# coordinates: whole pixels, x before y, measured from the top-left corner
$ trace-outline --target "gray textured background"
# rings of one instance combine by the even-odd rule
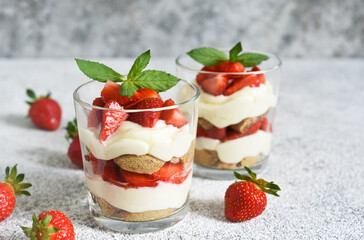
[[[300,0],[256,0],[252,1],[232,0],[150,0],[102,0],[0,0],[0,57],[111,57],[134,57],[146,49],[151,48],[153,56],[175,56],[198,46],[213,46],[218,47],[231,46],[241,39],[244,47],[274,52],[284,57],[364,57],[364,0]]]

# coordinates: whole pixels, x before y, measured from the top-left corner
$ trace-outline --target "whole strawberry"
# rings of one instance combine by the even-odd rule
[[[244,181],[238,181],[229,186],[225,194],[225,215],[228,221],[237,222],[248,220],[253,218],[261,214],[266,208],[267,200],[265,193],[271,194],[275,196],[279,196],[277,193],[280,189],[278,185],[277,185],[272,182],[267,182],[262,179],[257,179],[256,174],[249,169],[250,168],[244,167],[250,176],[244,175],[234,172],[235,177]]]
[[[67,132],[66,136],[65,136],[67,140],[72,139],[72,141],[68,149],[68,153],[67,153],[70,160],[75,164],[81,167],[83,167],[82,156],[80,144],[80,139],[79,141],[77,122],[75,118],[72,122],[70,120],[66,128]]]
[[[48,211],[40,214],[37,219],[35,214],[32,215],[33,221],[32,228],[20,226],[24,232],[27,237],[33,240],[71,240],[75,239],[75,235],[73,225],[69,218],[66,215],[59,211]]]
[[[27,89],[26,92],[28,96],[33,100],[27,102],[30,106],[28,115],[34,124],[35,125],[41,128],[52,131],[57,129],[60,125],[62,112],[61,108],[58,103],[54,100],[50,98],[50,93],[45,96],[36,97],[34,91],[30,89]]]
[[[5,182],[0,182],[0,222],[1,222],[11,215],[15,207],[16,201],[16,195],[21,195],[21,194],[25,195],[30,196],[30,193],[24,189],[31,187],[31,183],[20,183],[24,178],[24,174],[17,175],[17,164],[11,170],[8,166],[5,171],[6,173]]]

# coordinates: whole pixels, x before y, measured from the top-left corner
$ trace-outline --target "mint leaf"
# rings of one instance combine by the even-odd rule
[[[220,62],[228,61],[228,59],[225,53],[221,51],[214,48],[207,47],[203,47],[201,48],[197,48],[190,51],[187,54],[196,61],[204,65],[205,66],[213,66],[219,63]]]
[[[110,80],[114,82],[120,82],[125,80],[124,76],[116,72],[112,69],[100,63],[86,60],[79,59],[75,59],[76,62],[79,68],[84,74],[90,78],[101,82],[105,82],[108,80]]]
[[[132,82],[136,86],[140,89],[141,88],[148,88],[153,90],[157,92],[162,92],[167,90],[174,86],[178,83],[179,79],[176,77],[172,75],[162,71],[154,70],[145,70],[135,77]]]
[[[127,77],[129,79],[133,78],[137,75],[142,72],[142,71],[148,64],[150,60],[150,50],[148,50],[136,58],[133,65],[130,70]]]
[[[138,86],[134,84],[134,82],[130,80],[127,80],[123,82],[119,89],[119,93],[124,96],[129,97],[129,98],[133,96],[133,95],[139,88]]]
[[[234,62],[236,59],[239,53],[243,50],[242,47],[241,42],[238,42],[229,52],[229,57],[230,61]]]
[[[237,55],[236,61],[240,62],[241,63],[246,67],[250,67],[258,65],[263,61],[267,60],[270,58],[267,56],[262,54],[254,53],[244,53],[238,56]]]

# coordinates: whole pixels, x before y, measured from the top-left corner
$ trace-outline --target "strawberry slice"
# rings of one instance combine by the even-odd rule
[[[121,169],[112,161],[105,161],[107,162],[102,172],[102,178],[103,180],[108,182],[117,186],[125,187],[126,186],[125,184],[126,182],[122,175],[121,176],[120,171]]]
[[[183,126],[188,122],[184,115],[182,114],[180,110],[176,108],[177,109],[166,110],[162,111],[160,117],[160,119],[165,120],[166,124],[169,124],[179,128]],[[171,106],[175,105],[174,101],[171,99],[169,99],[164,102],[163,107]]]
[[[221,140],[225,138],[226,134],[226,128],[222,128],[212,127],[208,129],[206,129],[206,134],[207,132],[208,137],[215,139],[217,139]]]
[[[222,128],[212,127],[208,129],[205,129],[201,127],[198,127],[197,130],[197,137],[205,137],[215,139],[223,140],[226,136],[226,128]]]
[[[137,187],[135,188],[142,187],[155,187],[158,185],[157,180],[153,175],[147,174],[141,174],[127,171],[120,168],[120,173],[121,175],[131,187]]]
[[[200,84],[206,79],[214,76],[214,74],[199,73],[196,77],[196,81],[199,85]],[[217,72],[216,67],[214,66],[205,66],[200,70],[202,71]]]
[[[92,153],[87,154],[89,155],[85,155],[85,160],[89,162],[91,162],[92,168],[94,175],[100,175],[102,173],[105,166],[108,161],[96,158]]]
[[[88,127],[98,127],[101,122],[102,118],[102,111],[97,109],[92,109],[88,117]],[[99,98],[95,98],[92,105],[95,106],[104,107],[105,103],[100,96]]]
[[[138,89],[130,99],[130,103],[124,106],[125,109],[129,109],[134,108],[137,103],[144,99],[149,98],[157,98],[162,99],[158,93],[151,89]]]
[[[209,137],[205,129],[201,127],[197,127],[197,137]]]
[[[151,128],[155,126],[156,123],[159,119],[161,112],[159,111],[146,111],[144,112],[130,113],[128,120],[137,123],[142,126]],[[163,101],[159,98],[146,98],[137,103],[134,108],[139,109],[148,109],[159,108],[163,106]]]
[[[261,120],[254,123],[243,133],[230,129],[227,132],[227,134],[225,140],[231,140],[246,136],[251,135],[255,133],[260,129],[262,124],[262,120]]]
[[[263,74],[257,74],[257,75],[259,79],[260,83],[265,84],[266,82],[265,75]],[[256,66],[253,66],[251,70],[247,72],[261,71],[261,69]]]
[[[120,111],[112,110],[104,110],[102,113],[102,124],[100,134],[100,141],[104,141],[117,130],[120,125],[123,121],[125,121],[128,116],[128,114],[124,112]],[[114,100],[108,102],[105,106],[105,108],[119,109],[123,109],[119,104],[119,103]]]
[[[229,80],[227,76],[223,74],[217,74],[202,81],[200,85],[203,91],[209,94],[216,96],[220,95],[223,93],[224,93],[226,87],[227,87]]]
[[[256,87],[260,85],[260,82],[257,75],[255,75],[251,74],[240,78],[234,79],[228,86],[224,92],[224,95],[227,96],[231,95],[236,92],[246,87]]]
[[[261,120],[261,124],[260,129],[264,131],[267,131],[268,129],[268,119],[267,118],[264,118]]]
[[[231,129],[230,128],[227,132],[227,134],[225,139],[226,141],[230,140],[233,140],[244,136],[244,133],[239,132]]]
[[[257,132],[260,128],[262,123],[261,121],[256,121],[258,122],[253,123],[249,128],[244,134],[244,136],[252,135],[253,134]]]
[[[228,61],[226,62],[220,62],[220,63],[216,65],[216,70],[220,72],[231,73],[240,73],[244,72],[245,68],[244,65],[239,62],[232,62]],[[236,75],[229,75],[229,78],[239,78],[242,76]]]
[[[190,172],[191,171],[186,172],[183,166],[179,164],[175,164],[168,162],[166,162],[161,169],[151,175],[153,176],[157,179],[164,182],[168,182],[176,184],[180,184],[183,183],[188,176]]]
[[[101,96],[102,100],[106,103],[113,100],[118,102],[120,106],[122,106],[129,103],[130,101],[130,99],[128,97],[121,95],[119,91],[120,85],[120,84],[107,80],[104,87],[101,92]]]

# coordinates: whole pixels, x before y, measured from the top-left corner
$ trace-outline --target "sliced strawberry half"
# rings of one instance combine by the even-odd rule
[[[227,133],[225,140],[231,140],[246,136],[251,135],[255,133],[261,128],[262,122],[261,120],[252,124],[246,131],[242,133],[231,129],[228,130]]]
[[[245,134],[231,129],[230,128],[227,132],[227,134],[225,138],[226,141],[231,140],[232,140],[243,137],[244,135]]]
[[[208,129],[206,129],[207,134],[210,138],[217,139],[221,140],[225,138],[226,134],[226,128],[222,128],[212,127]]]
[[[201,127],[198,127],[197,130],[197,137],[205,137],[215,139],[223,140],[226,136],[226,128],[222,128],[212,127],[208,129],[205,129]]]
[[[138,89],[130,99],[130,103],[124,106],[125,109],[130,109],[134,108],[137,103],[144,99],[149,98],[157,98],[162,99],[159,94],[155,91],[151,89]]]
[[[217,75],[213,75],[203,81],[200,85],[203,91],[209,94],[216,96],[221,95],[225,90],[228,84],[229,80],[227,76],[223,74],[215,74]]]
[[[131,172],[121,169],[120,168],[120,173],[121,175],[131,187],[155,187],[158,185],[157,180],[153,175],[147,174],[142,174]]]
[[[236,92],[246,87],[256,87],[260,85],[260,82],[257,75],[251,74],[240,78],[234,79],[228,86],[224,92],[224,95],[227,96],[231,95]]]
[[[266,82],[265,75],[263,74],[257,74],[257,75],[259,79],[260,83],[265,84]],[[261,69],[256,66],[253,66],[251,70],[247,72],[261,71]]]
[[[188,122],[187,120],[180,110],[176,108],[177,109],[166,110],[162,111],[160,117],[160,119],[165,120],[166,124],[172,125],[178,128],[182,127],[183,126]],[[174,101],[171,99],[169,99],[164,102],[163,107],[171,106],[175,105]]]
[[[102,118],[102,111],[97,109],[92,109],[88,117],[88,127],[98,127],[101,122]],[[103,101],[101,97],[97,98],[95,98],[92,105],[95,106],[103,107],[105,106],[105,102]]]
[[[218,72],[233,73],[240,73],[244,72],[245,68],[244,65],[239,62],[232,62],[228,61],[226,62],[220,62],[220,63],[216,65],[216,69]],[[239,78],[242,76],[236,75],[229,75],[229,78]]]
[[[208,135],[205,129],[201,127],[197,127],[197,137],[208,137]]]
[[[160,170],[152,174],[156,179],[164,182],[168,182],[176,184],[180,184],[183,183],[188,176],[190,171],[186,172],[183,166],[179,164],[175,164],[168,162],[166,162]]]
[[[113,100],[119,103],[120,106],[123,106],[129,103],[130,101],[130,99],[128,97],[121,95],[119,91],[120,85],[120,84],[108,80],[105,84],[105,85],[101,92],[101,96],[102,100],[106,103],[111,101]]]
[[[108,182],[117,186],[125,187],[126,186],[126,182],[120,172],[121,169],[112,161],[105,161],[107,162],[102,172],[102,178],[103,180]]]
[[[146,111],[144,112],[130,113],[128,120],[136,123],[144,127],[148,127],[150,128],[154,127],[157,122],[159,119],[161,112],[159,111]],[[146,98],[137,103],[134,108],[137,109],[148,109],[159,108],[163,106],[163,101],[159,98]]]
[[[100,134],[100,141],[104,141],[117,130],[120,125],[123,121],[125,121],[128,116],[128,114],[124,112],[115,110],[104,110],[102,113],[102,124]],[[119,103],[114,100],[112,100],[107,103],[106,102],[105,108],[119,109],[123,109],[119,104]]]
[[[268,120],[266,117],[261,120],[261,124],[260,129],[264,131],[267,131],[268,129]]]
[[[199,85],[200,84],[206,79],[214,76],[214,74],[200,73],[196,76],[196,81]],[[200,70],[204,71],[213,72],[217,72],[216,67],[214,66],[205,66]]]
[[[108,161],[106,160],[99,159],[95,157],[92,153],[87,154],[89,155],[85,155],[85,160],[91,163],[93,173],[95,174],[93,175],[100,175],[103,171],[105,166]]]
[[[249,127],[249,129],[244,133],[244,137],[245,136],[251,135],[257,132],[260,128],[262,124],[262,121],[258,121],[254,123]]]

